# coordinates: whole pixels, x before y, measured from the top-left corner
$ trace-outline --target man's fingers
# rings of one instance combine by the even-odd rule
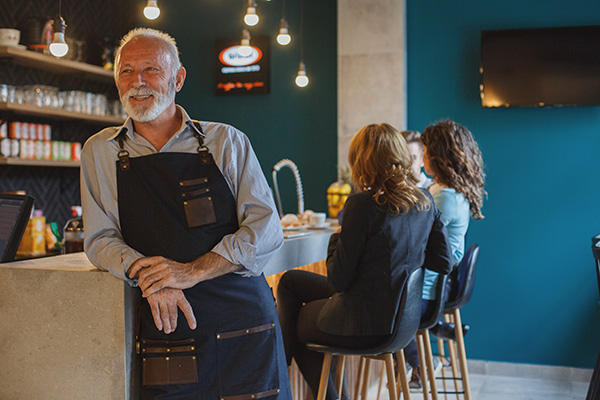
[[[169,304],[169,321],[171,329],[171,333],[176,330],[177,326],[178,312],[177,305],[176,303],[174,304]],[[170,332],[166,332],[169,333],[170,333]]]
[[[171,321],[169,314],[169,309],[168,305],[163,302],[160,302],[160,310],[162,323],[164,330],[163,328],[164,333],[168,334],[172,332]]]
[[[152,301],[151,303],[150,301],[150,306],[154,321],[156,326],[159,331],[163,329],[163,326],[161,317],[160,308],[158,302],[154,301]]]
[[[177,304],[184,314],[187,320],[189,326],[192,330],[196,329],[197,324],[193,310],[191,306],[183,294],[182,295],[180,299],[179,299]]]

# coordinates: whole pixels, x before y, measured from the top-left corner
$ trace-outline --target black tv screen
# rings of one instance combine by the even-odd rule
[[[600,105],[600,26],[569,27],[507,30],[490,30],[481,32],[481,82],[480,91],[482,107],[508,107],[579,106]]]

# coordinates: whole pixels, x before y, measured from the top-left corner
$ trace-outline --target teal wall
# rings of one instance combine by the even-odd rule
[[[311,84],[305,88],[298,88],[294,82],[300,60],[300,0],[286,0],[286,11],[292,43],[285,48],[277,44],[276,39],[282,14],[282,2],[257,0],[257,12],[261,18],[258,25],[248,29],[254,35],[268,35],[271,42],[271,93],[258,95],[214,96],[214,43],[216,38],[241,36],[245,11],[243,0],[179,0],[175,1],[159,1],[161,16],[155,21],[139,20],[140,25],[160,29],[170,33],[178,42],[182,62],[187,70],[187,78],[183,90],[177,95],[177,103],[182,105],[192,118],[228,123],[245,132],[249,137],[270,185],[272,186],[272,167],[282,158],[289,158],[298,165],[304,188],[305,208],[321,211],[327,210],[326,189],[337,177],[337,37],[336,28],[337,10],[335,1],[304,0],[304,59]],[[278,175],[284,212],[297,212],[295,184],[291,171],[285,167]]]
[[[479,99],[480,30],[600,24],[600,5],[597,0],[565,1],[506,0],[501,2],[471,0],[407,0],[408,35],[408,128],[421,130],[434,121],[444,118],[454,119],[470,129],[479,143],[486,164],[488,200],[483,209],[485,220],[471,223],[467,242],[482,245],[474,295],[461,315],[473,327],[467,338],[468,358],[489,360],[592,368],[600,345],[600,313],[598,307],[598,294],[590,238],[600,232],[600,186],[597,181],[600,168],[600,107],[481,109]]]

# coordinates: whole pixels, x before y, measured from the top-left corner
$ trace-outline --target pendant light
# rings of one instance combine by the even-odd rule
[[[305,87],[309,84],[309,79],[306,73],[306,68],[305,64],[301,60],[299,67],[299,69],[297,75],[295,79],[295,82],[298,87]]]
[[[250,45],[250,41],[251,37],[250,33],[247,29],[243,29],[242,39],[240,45],[238,49],[238,54],[243,57],[248,57],[252,52],[252,48]]]
[[[65,56],[68,52],[69,48],[66,42],[64,34],[65,33],[66,25],[65,21],[62,17],[61,10],[61,0],[59,0],[59,6],[58,19],[56,23],[57,29],[55,29],[54,36],[53,40],[49,47],[50,53],[56,57],[61,57]]]
[[[145,17],[150,20],[155,20],[160,14],[160,9],[157,4],[157,0],[148,0],[143,12]]]
[[[303,61],[303,19],[304,9],[303,5],[305,1],[301,0],[300,5],[301,9],[300,10],[300,49],[301,53],[299,69],[296,77],[295,82],[298,87],[305,87],[309,84],[309,79],[306,72],[306,67]]]
[[[244,22],[249,26],[253,26],[257,25],[259,21],[259,17],[256,13],[256,2],[253,0],[248,0],[247,2],[248,6],[244,18]]]
[[[280,21],[280,26],[279,33],[277,36],[277,41],[280,45],[284,46],[288,45],[291,41],[291,36],[289,35],[288,28],[288,24],[286,20],[285,19],[285,0],[283,0],[282,3],[282,17]]]

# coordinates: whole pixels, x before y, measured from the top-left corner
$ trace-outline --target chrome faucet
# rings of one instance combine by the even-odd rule
[[[272,174],[273,178],[275,195],[279,214],[280,218],[283,218],[283,213],[279,191],[277,180],[277,173],[283,166],[287,167],[291,169],[294,175],[296,182],[296,188],[298,200],[298,216],[304,212],[303,189],[299,171],[295,163],[288,159],[284,159],[275,164]]]

